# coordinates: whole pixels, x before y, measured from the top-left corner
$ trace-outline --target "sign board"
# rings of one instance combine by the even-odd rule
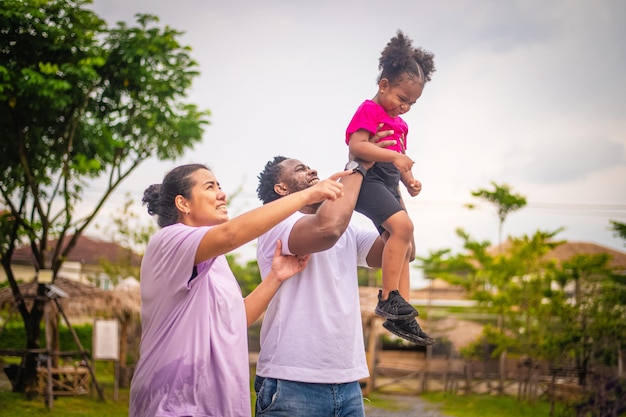
[[[40,271],[39,269],[37,276],[37,280],[39,284],[51,284],[53,281],[53,271],[49,269],[41,269]]]
[[[110,360],[119,361],[119,343],[118,320],[112,320],[96,319],[93,328],[93,360]]]

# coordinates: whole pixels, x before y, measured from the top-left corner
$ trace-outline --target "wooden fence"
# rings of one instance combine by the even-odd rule
[[[364,320],[368,365],[371,377],[361,381],[364,395],[368,395],[372,390],[417,394],[430,391],[443,391],[455,393],[494,393],[514,395],[521,399],[532,401],[546,392],[554,398],[571,399],[582,395],[582,391],[577,382],[577,376],[574,369],[551,369],[547,363],[525,360],[501,358],[482,361],[470,361],[462,359],[439,357],[427,357],[426,352],[390,350],[382,350],[380,341],[382,322],[377,316],[371,316]]]

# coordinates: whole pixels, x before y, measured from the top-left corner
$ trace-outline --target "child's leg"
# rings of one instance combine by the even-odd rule
[[[410,259],[409,257],[412,250],[409,250],[406,255],[405,260],[403,263],[400,276],[399,278],[398,289],[403,298],[408,301],[410,300]]]
[[[405,211],[400,211],[391,216],[383,225],[389,233],[383,249],[382,264],[383,289],[379,291],[378,302],[375,313],[388,319],[396,320],[413,318],[418,314],[414,307],[407,301],[408,295],[408,257],[410,253],[413,227]],[[403,292],[406,288],[407,299],[399,293],[399,285],[402,280]],[[403,274],[407,276],[402,278]]]
[[[392,290],[399,290],[404,299],[408,299],[410,286],[408,257],[411,252],[411,244],[413,236],[413,225],[406,211],[398,211],[381,225],[390,233],[383,250],[382,269],[382,278],[383,282],[382,293],[382,298],[384,301]]]
[[[392,333],[416,344],[425,346],[433,344],[434,340],[425,333],[421,328],[414,317],[418,312],[413,309],[414,315],[407,318],[397,319],[389,318],[382,324],[386,329]],[[410,299],[410,262],[415,253],[413,246],[413,227],[411,222],[409,227],[404,230],[410,230],[411,234],[407,252],[401,265],[397,288],[402,298],[408,302]],[[385,285],[385,271],[383,263],[383,285]],[[387,244],[389,239],[386,239],[386,246]],[[384,263],[384,252],[383,254],[383,261]]]

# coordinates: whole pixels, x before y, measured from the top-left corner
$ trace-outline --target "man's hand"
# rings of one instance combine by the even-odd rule
[[[380,147],[387,147],[396,144],[398,140],[382,140],[389,136],[394,134],[394,130],[381,130],[385,124],[381,123],[378,127],[377,133],[371,136],[369,140],[370,142],[375,144]]]
[[[369,137],[369,142],[379,147],[384,148],[395,144],[398,142],[395,140],[384,140],[384,138],[394,134],[394,130],[380,130],[385,125],[382,123],[378,125],[378,130],[376,134]],[[349,159],[354,159],[360,163],[363,167],[369,170],[375,163],[372,161],[365,161],[359,158],[354,158],[351,154]]]

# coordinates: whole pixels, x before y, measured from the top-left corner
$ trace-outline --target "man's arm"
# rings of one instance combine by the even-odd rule
[[[288,243],[291,253],[299,255],[309,254],[326,250],[333,246],[345,231],[349,223],[357,201],[363,179],[361,173],[354,173],[340,179],[345,189],[343,197],[332,201],[324,201],[315,214],[310,214],[298,220],[291,231]],[[396,142],[383,139],[393,134],[393,130],[380,130],[369,140],[380,147],[388,146]],[[362,166],[369,170],[374,162],[360,161]],[[380,123],[379,129],[384,126]]]
[[[295,254],[308,254],[322,251],[332,247],[345,231],[350,221],[361,187],[363,176],[358,172],[340,179],[343,185],[343,197],[332,201],[325,201],[314,214],[310,214],[300,219],[294,226],[289,237],[289,250]]]

